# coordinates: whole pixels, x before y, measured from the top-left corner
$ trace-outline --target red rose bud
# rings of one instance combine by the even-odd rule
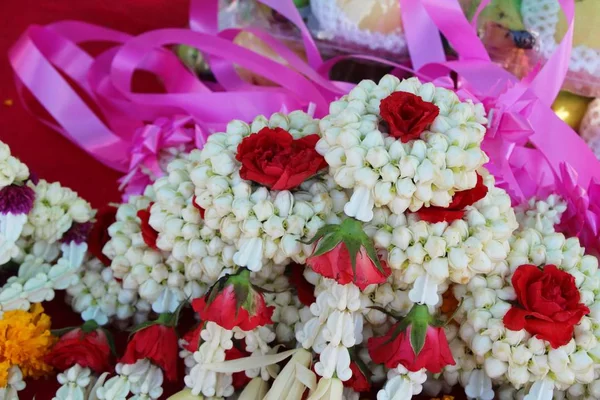
[[[406,92],[395,92],[380,101],[380,114],[383,120],[387,122],[389,129],[389,135],[405,143],[411,140],[419,139],[420,136],[439,114],[439,109],[435,104],[424,101],[418,96],[414,94]]]
[[[173,382],[177,380],[178,342],[177,334],[174,327],[164,325],[157,323],[136,331],[127,346],[125,353],[120,362],[128,364],[132,364],[141,359],[148,359],[154,364],[160,367],[169,381]]]
[[[111,266],[111,261],[102,251],[107,242],[111,239],[107,229],[116,221],[117,208],[112,206],[107,206],[100,209],[95,217],[96,220],[90,233],[89,234],[87,242],[90,253],[100,260],[105,266]]]
[[[350,364],[350,368],[352,372],[352,377],[348,380],[343,383],[345,387],[348,387],[359,393],[364,392],[368,392],[371,390],[371,386],[368,380],[362,370],[356,362],[352,361]]]
[[[213,286],[208,294],[201,298],[192,300],[193,309],[198,313],[202,321],[211,321],[226,329],[230,330],[236,326],[245,331],[249,331],[257,327],[272,323],[271,318],[275,307],[267,307],[263,295],[250,284],[250,271],[242,268],[237,274],[227,276],[223,278]]]
[[[533,265],[523,265],[517,268],[512,278],[512,284],[517,296],[517,301],[505,315],[503,321],[506,328],[512,330],[525,330],[539,339],[548,341],[554,349],[567,344],[572,339],[574,332],[574,326],[578,324],[583,316],[591,312],[589,308],[580,302],[580,293],[575,283],[575,276],[560,270],[555,265],[548,265],[541,269]]]
[[[272,128],[265,127],[257,133],[248,136],[238,145],[236,159],[243,164],[239,173],[243,179],[253,181],[274,190],[287,190],[295,188],[327,166],[325,159],[316,151],[315,146],[319,139],[317,134],[309,135],[299,139],[294,139],[290,133],[280,128]]]
[[[96,327],[95,323],[86,323],[83,328],[74,329],[61,336],[50,352],[45,358],[45,362],[61,372],[77,364],[85,368],[86,367],[98,374],[112,370],[113,366],[111,362],[111,348],[106,333],[101,329],[95,329],[90,331],[85,327],[94,325]]]
[[[447,365],[456,365],[453,357],[443,328],[439,326],[429,325],[434,323],[425,305],[416,304],[405,318],[391,327],[385,336],[369,338],[367,348],[374,363],[383,364],[389,368],[394,368],[401,364],[410,371],[416,372],[423,368],[433,373],[438,373]]]
[[[201,332],[205,324],[199,323],[195,328],[188,332],[183,336],[183,340],[188,343],[184,346],[184,350],[185,349],[193,353],[193,352],[197,351],[200,346],[201,342]]]
[[[288,266],[289,276],[289,281],[292,287],[295,288],[299,299],[304,305],[309,306],[316,301],[314,293],[314,286],[306,280],[303,274],[304,270],[304,266],[294,263],[293,263]]]
[[[157,250],[156,242],[158,237],[158,233],[151,227],[149,223],[150,215],[150,209],[154,203],[151,203],[146,210],[139,210],[137,213],[138,218],[140,218],[141,222],[141,231],[144,242],[151,248]]]
[[[205,209],[198,205],[196,201],[196,196],[193,196],[192,203],[193,207],[197,209],[199,212],[202,219],[204,219],[205,215]]]
[[[315,251],[306,261],[307,265],[317,273],[325,277],[336,280],[339,284],[347,284],[352,282],[362,290],[372,284],[384,283],[391,272],[389,267],[382,265],[377,255],[373,242],[362,229],[361,223],[354,219],[348,218],[339,225],[328,225],[320,229],[308,244],[318,241]]]
[[[455,220],[463,218],[465,212],[465,208],[472,205],[483,198],[487,195],[488,189],[484,183],[481,175],[477,174],[477,182],[475,187],[471,189],[460,191],[455,193],[449,206],[447,208],[434,206],[430,207],[424,207],[418,210],[417,213],[420,219],[431,223],[444,222],[451,222]]]

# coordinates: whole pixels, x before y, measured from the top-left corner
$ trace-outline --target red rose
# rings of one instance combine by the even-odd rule
[[[246,374],[245,372],[237,372],[232,375],[233,380],[232,384],[235,389],[241,389],[245,387],[251,380]],[[243,350],[238,349],[238,348],[234,346],[230,349],[225,351],[225,360],[228,361],[250,356],[250,353]]]
[[[368,340],[368,351],[374,363],[383,364],[389,368],[394,368],[398,365],[401,364],[410,371],[416,372],[425,367],[429,372],[436,373],[441,372],[442,368],[447,365],[455,365],[455,363],[446,338],[443,328],[439,327],[428,326],[423,347],[416,358],[410,342],[410,337],[411,327],[409,326],[406,330],[401,332],[394,338],[395,331],[399,323],[393,325],[385,336],[379,337],[373,337]]]
[[[575,277],[559,269],[553,265],[547,265],[542,270],[533,265],[523,265],[517,268],[512,278],[512,284],[517,296],[517,301],[503,318],[505,328],[512,330],[525,330],[539,339],[548,341],[554,349],[567,344],[573,336],[574,326],[578,324],[583,316],[590,312],[588,307],[580,303],[580,293],[575,284]]]
[[[353,269],[349,251],[344,242],[340,242],[331,250],[321,255],[309,257],[306,262],[314,271],[323,276],[331,279],[335,279],[338,283],[343,284],[353,283],[362,290],[372,284],[384,283],[391,272],[388,266],[383,264],[384,273],[382,273],[368,255],[363,246],[357,254],[355,269]]]
[[[94,224],[87,241],[90,253],[100,260],[105,266],[111,266],[111,261],[102,251],[107,242],[111,239],[107,229],[116,221],[117,208],[112,206],[107,206],[100,209],[95,216],[96,221]]]
[[[133,337],[127,345],[125,353],[120,362],[128,364],[132,364],[141,359],[148,359],[163,370],[167,379],[172,382],[177,380],[178,342],[177,334],[174,328],[159,324],[153,324],[134,333]]]
[[[389,129],[389,135],[405,143],[411,140],[418,139],[423,131],[435,120],[439,113],[439,108],[432,103],[424,101],[418,96],[414,94],[406,92],[394,92],[380,102],[380,114],[383,120],[387,122]]]
[[[314,286],[306,280],[303,274],[304,270],[304,266],[294,263],[288,266],[290,272],[289,277],[289,281],[292,287],[295,288],[299,299],[304,305],[309,306],[316,301],[314,293]]]
[[[465,212],[465,208],[475,203],[483,198],[487,195],[488,189],[481,176],[477,173],[477,182],[475,187],[471,189],[456,192],[453,197],[452,201],[447,208],[434,206],[430,207],[424,207],[418,210],[417,213],[420,219],[431,223],[435,223],[444,221],[449,222],[463,218]]]
[[[139,210],[137,213],[138,218],[140,218],[141,222],[141,231],[144,242],[151,248],[157,250],[156,242],[158,237],[158,233],[153,229],[149,223],[150,215],[150,209],[154,203],[150,203],[147,209],[143,210]]]
[[[196,201],[196,196],[193,196],[192,203],[193,207],[196,208],[199,212],[202,219],[204,219],[205,213],[205,209],[198,205]]]
[[[203,328],[204,324],[200,323],[193,329],[185,334],[182,339],[188,343],[183,348],[187,350],[193,353],[193,352],[197,351],[200,345],[201,339],[201,332]]]
[[[280,128],[265,128],[256,133],[248,136],[242,140],[237,149],[236,159],[242,163],[240,175],[243,179],[256,182],[274,190],[287,190],[295,188],[322,169],[327,166],[325,159],[315,151],[315,146],[320,137],[316,134],[309,135],[299,139],[294,139],[290,133]]]
[[[216,284],[205,296],[192,300],[193,309],[199,314],[201,321],[211,321],[228,330],[232,330],[236,326],[245,331],[249,331],[257,327],[272,323],[273,306],[267,307],[262,293],[255,290],[249,281],[249,272],[246,268],[236,274],[229,276]]]
[[[348,381],[343,382],[344,386],[348,387],[359,393],[364,392],[369,392],[371,389],[370,383],[356,362],[352,361],[350,364],[350,368],[352,371],[352,376]]]
[[[55,345],[45,359],[46,363],[51,365],[58,370],[63,371],[77,364],[83,367],[89,368],[98,374],[112,370],[111,357],[111,350],[106,335],[103,330],[99,329],[86,334],[81,328],[77,328],[63,335]]]

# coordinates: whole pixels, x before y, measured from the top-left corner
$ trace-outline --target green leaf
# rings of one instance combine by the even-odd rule
[[[375,265],[380,272],[384,275],[386,275],[385,271],[380,261],[375,249],[373,242],[369,237],[368,240],[362,242],[362,244],[366,250],[367,254],[371,260]]]
[[[240,284],[234,284],[234,292],[236,300],[236,317],[237,317],[239,309],[243,307],[245,309],[252,315],[253,309],[253,296],[250,295],[251,288],[249,284],[238,283]]]
[[[384,343],[384,345],[386,345],[394,341],[398,336],[399,335],[407,329],[410,324],[410,320],[406,318],[400,320],[398,325],[394,330],[391,335],[389,340]]]
[[[349,253],[354,279],[356,276],[356,265],[357,255],[361,249],[361,241],[354,237],[344,237],[344,243]]]
[[[68,327],[57,329],[51,330],[51,334],[55,336],[60,337],[75,329],[77,329],[80,327],[74,326],[72,327]]]
[[[335,233],[340,229],[340,225],[329,224],[331,225],[326,225],[320,228],[316,233],[311,239],[307,241],[303,241],[299,240],[298,241],[303,244],[312,244],[323,237],[333,233]]]
[[[129,331],[130,333],[128,337],[128,340],[130,340],[131,336],[133,336],[135,333],[148,327],[154,325],[158,323],[157,321],[146,321],[134,327]]]
[[[415,354],[416,358],[424,347],[428,325],[427,321],[417,320],[413,320],[411,325],[411,329],[410,340],[411,346]]]
[[[99,327],[98,323],[94,320],[89,320],[84,323],[81,328],[83,332],[88,333],[90,333],[97,330]]]
[[[115,344],[114,339],[111,333],[105,328],[101,328],[103,332],[104,332],[107,339],[107,342],[111,351],[111,352],[116,358],[117,354],[116,348]]]
[[[342,239],[335,234],[330,234],[324,237],[319,243],[315,251],[312,255],[314,257],[322,255],[330,251],[334,248],[340,243]]]

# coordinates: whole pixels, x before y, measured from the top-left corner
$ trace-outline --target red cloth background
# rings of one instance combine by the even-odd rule
[[[8,50],[26,28],[31,24],[45,24],[59,20],[72,19],[93,23],[134,34],[158,28],[186,26],[187,22],[189,0],[0,0],[0,79],[0,139],[11,147],[12,153],[23,161],[41,178],[51,181],[58,181],[76,191],[96,208],[111,202],[118,202],[120,198],[116,182],[120,174],[104,166],[59,134],[39,122],[22,107],[17,97],[11,68],[7,56]],[[81,324],[79,317],[74,313],[65,311],[61,296],[44,307],[53,318],[53,329]],[[35,393],[38,400],[51,399],[58,385],[54,377],[48,379],[30,383],[20,397],[24,399],[32,398]],[[165,397],[179,389],[178,385],[165,385]],[[118,339],[122,347],[126,343]]]
[[[99,207],[111,201],[119,201],[120,197],[116,182],[120,174],[102,165],[59,134],[39,122],[22,107],[17,97],[11,68],[8,62],[7,51],[27,27],[31,24],[45,24],[59,20],[74,19],[101,25],[133,34],[164,27],[186,27],[187,20],[189,0],[0,0],[0,139],[11,147],[12,152],[25,163],[41,178],[51,181],[58,181],[76,191],[84,198],[91,202],[94,207]],[[13,106],[5,105],[6,101],[13,102]]]

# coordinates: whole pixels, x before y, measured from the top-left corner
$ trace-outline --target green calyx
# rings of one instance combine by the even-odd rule
[[[83,332],[88,333],[90,333],[96,331],[99,327],[99,326],[95,320],[89,320],[84,323],[81,328]]]
[[[368,256],[382,274],[386,274],[377,255],[374,244],[371,238],[365,233],[361,222],[352,218],[348,218],[338,225],[327,225],[318,230],[314,237],[310,241],[301,243],[310,244],[319,241],[317,247],[311,257],[316,257],[327,253],[335,248],[338,244],[343,243],[348,250],[354,275],[356,276],[356,261],[358,253],[364,248]]]
[[[240,268],[237,273],[225,276],[218,281],[211,289],[205,305],[209,306],[224,289],[229,286],[232,286],[236,301],[236,317],[240,308],[244,308],[249,314],[253,314],[255,306],[254,302],[255,298],[255,289],[250,280],[250,271],[245,268]]]
[[[156,320],[144,322],[134,327],[130,332],[130,337],[137,332],[147,328],[154,325],[161,325],[174,328],[178,327],[179,316],[182,309],[187,303],[187,299],[180,303],[174,312],[170,313],[168,312],[159,314],[158,318]]]
[[[388,343],[396,339],[398,335],[405,331],[410,327],[410,342],[416,358],[423,348],[425,343],[427,330],[429,326],[437,327],[443,325],[430,314],[427,306],[422,304],[414,304],[408,314],[404,317],[400,318],[378,307],[371,307],[391,316],[399,321],[399,323],[394,330]]]

